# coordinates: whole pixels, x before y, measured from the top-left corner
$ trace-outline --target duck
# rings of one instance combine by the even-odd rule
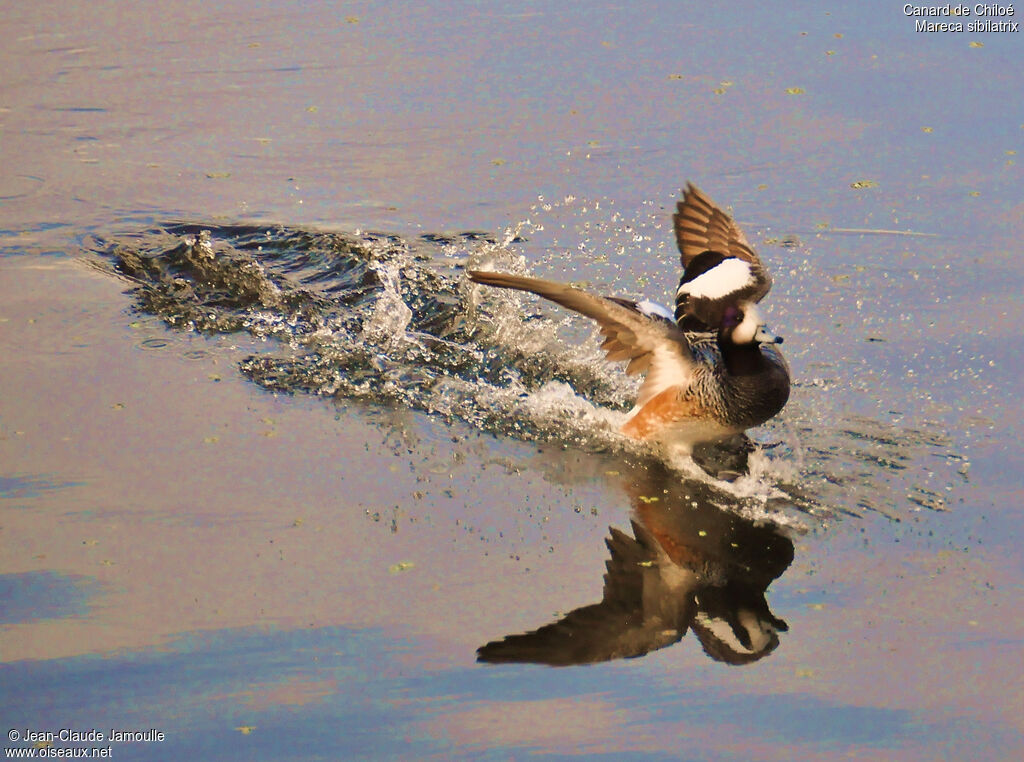
[[[644,376],[634,404],[620,429],[630,439],[690,452],[698,445],[726,440],[770,420],[784,408],[790,394],[790,372],[779,346],[784,340],[770,331],[758,307],[773,283],[761,260],[736,222],[695,185],[687,182],[672,218],[683,272],[676,291],[674,311],[649,300],[635,301],[620,297],[596,295],[570,285],[544,279],[480,269],[468,270],[470,281],[492,287],[530,292],[596,321],[604,339],[601,345],[609,361],[625,361],[627,374]]]

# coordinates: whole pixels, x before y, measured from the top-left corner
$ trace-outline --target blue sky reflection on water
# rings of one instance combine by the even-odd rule
[[[784,697],[691,688],[679,690],[649,682],[644,669],[616,666],[561,671],[535,667],[425,669],[403,658],[411,645],[393,641],[379,632],[320,628],[300,632],[222,631],[184,638],[167,649],[8,665],[0,673],[3,695],[19,699],[2,707],[8,725],[21,728],[155,728],[168,735],[164,743],[117,747],[118,756],[128,759],[211,758],[226,747],[248,759],[395,758],[450,753],[463,746],[493,755],[536,751],[571,756],[568,746],[580,741],[596,752],[604,744],[615,745],[618,754],[640,758],[649,741],[641,735],[637,745],[601,735],[610,729],[592,726],[589,739],[549,738],[527,747],[490,747],[483,727],[449,725],[446,715],[490,703],[497,694],[513,709],[519,703],[570,707],[573,700],[599,700],[642,725],[681,723],[713,733],[741,720],[748,743],[763,744],[782,741],[810,749],[874,748],[880,753],[908,737],[935,733],[935,728],[917,726],[908,712],[848,705],[799,694]],[[707,742],[695,745],[696,758],[705,758]]]
[[[13,623],[30,619],[51,618],[85,614],[88,610],[88,599],[97,592],[95,583],[87,578],[78,578],[45,571],[0,575],[0,600],[4,601],[3,610],[0,614],[0,624]]]

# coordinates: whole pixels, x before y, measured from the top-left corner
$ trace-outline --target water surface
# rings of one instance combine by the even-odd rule
[[[289,759],[566,756],[675,759],[1016,758],[1022,751],[1020,421],[1021,205],[1021,39],[1017,33],[924,34],[892,3],[681,8],[676,4],[356,4],[339,10],[282,3],[135,7],[50,1],[18,6],[5,14],[0,197],[0,592],[0,717],[19,730],[159,729],[165,741],[113,745],[114,759]],[[755,431],[751,474],[730,482],[631,450],[615,433],[634,383],[602,360],[590,326],[534,299],[470,286],[465,267],[484,265],[576,281],[607,293],[668,301],[679,274],[669,214],[687,179],[733,210],[776,280],[764,308],[784,344],[796,383],[784,414]],[[743,644],[732,624],[750,614],[765,636]]]

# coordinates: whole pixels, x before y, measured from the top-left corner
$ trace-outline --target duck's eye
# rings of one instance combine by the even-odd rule
[[[744,318],[743,312],[737,308],[733,307],[730,307],[726,309],[723,319],[724,324],[728,326],[735,326],[740,324]]]

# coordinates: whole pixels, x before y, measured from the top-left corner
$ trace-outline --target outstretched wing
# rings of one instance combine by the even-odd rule
[[[689,272],[694,261],[707,251],[719,254],[718,262],[725,258],[734,258],[748,264],[749,275],[752,295],[744,297],[759,302],[770,290],[771,280],[760,260],[738,225],[707,196],[695,186],[688,182],[673,218],[676,237],[683,267]],[[695,273],[691,280],[700,277],[700,273]]]
[[[675,643],[684,636],[697,608],[693,592],[697,585],[697,576],[675,570],[651,537],[638,523],[632,522],[636,539],[613,527],[606,543],[610,553],[606,568],[603,598],[600,602],[573,610],[560,620],[530,632],[508,636],[480,647],[477,652],[479,661],[495,663],[537,663],[559,666],[585,664],[639,656]],[[667,563],[676,573],[664,574],[662,566]]]
[[[494,272],[469,271],[469,278],[475,282],[496,287],[532,292],[597,321],[605,340],[602,345],[610,361],[627,361],[627,373],[634,374],[644,372],[646,376],[636,403],[639,407],[665,389],[675,385],[688,386],[694,365],[693,357],[683,334],[677,326],[660,317],[651,317],[630,306],[629,302],[592,295],[568,285],[541,279]]]

